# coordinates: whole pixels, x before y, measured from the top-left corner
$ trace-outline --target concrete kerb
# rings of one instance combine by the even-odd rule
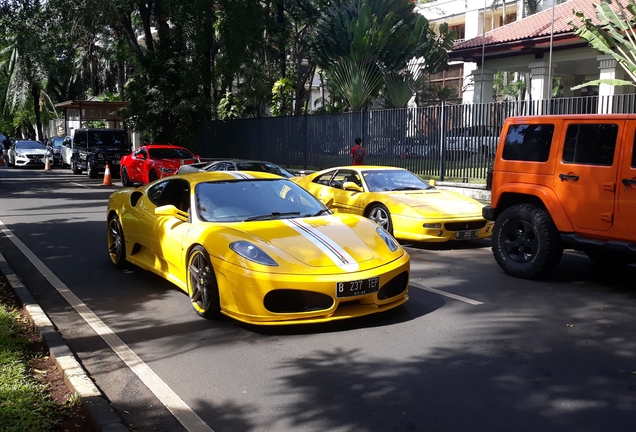
[[[69,389],[77,394],[89,414],[94,425],[103,432],[128,432],[129,430],[122,422],[121,418],[117,415],[104,396],[89,377],[50,320],[21,281],[10,267],[2,254],[0,252],[0,271],[4,274],[25,310],[30,320],[37,328],[44,342],[49,350],[50,355],[63,373],[65,382]]]

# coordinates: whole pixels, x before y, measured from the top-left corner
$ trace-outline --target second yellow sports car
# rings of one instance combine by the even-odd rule
[[[351,213],[365,216],[374,221],[397,238],[404,240],[431,242],[442,242],[452,240],[463,240],[491,237],[492,223],[482,218],[481,210],[484,205],[470,197],[455,192],[437,189],[407,170],[399,168],[378,166],[346,166],[332,168],[305,176],[291,179],[310,192],[336,213]]]
[[[187,293],[196,312],[207,319],[223,314],[243,322],[254,324],[287,324],[324,322],[366,315],[395,308],[408,300],[410,257],[391,235],[367,219],[353,215],[335,215],[305,190],[288,180],[268,173],[228,171],[180,174],[161,179],[139,188],[123,188],[110,195],[107,212],[107,245],[111,261],[118,267],[131,263],[164,277]]]

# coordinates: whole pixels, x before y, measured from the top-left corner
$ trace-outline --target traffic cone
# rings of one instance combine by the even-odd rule
[[[51,170],[51,167],[50,162],[48,157],[46,157],[45,167],[44,170],[46,171]]]
[[[112,186],[112,180],[110,171],[109,166],[110,165],[106,164],[103,182],[102,185],[107,186]]]

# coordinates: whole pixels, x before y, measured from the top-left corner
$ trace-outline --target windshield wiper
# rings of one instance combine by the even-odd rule
[[[300,215],[300,212],[272,212],[272,213],[254,216],[244,219],[244,221],[250,221],[271,220],[288,216],[293,216]]]
[[[421,188],[417,187],[401,187],[393,189],[390,191],[398,191],[415,190],[421,190]]]
[[[330,209],[322,209],[310,216],[314,217],[322,215],[331,211]]]

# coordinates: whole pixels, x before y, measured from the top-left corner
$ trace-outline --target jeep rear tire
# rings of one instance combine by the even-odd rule
[[[553,270],[560,262],[563,252],[563,246],[560,235],[548,211],[530,204],[519,204],[504,210],[497,218],[494,226],[492,238],[493,244],[492,248],[494,256],[499,266],[509,275],[527,279],[537,279]]]

